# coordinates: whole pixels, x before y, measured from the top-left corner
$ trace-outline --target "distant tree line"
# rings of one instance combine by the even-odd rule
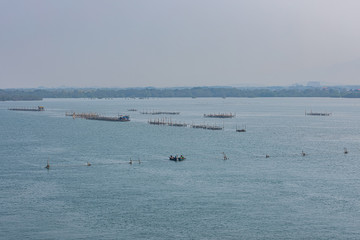
[[[148,98],[193,97],[242,97],[246,98],[265,97],[328,97],[337,98],[341,97],[346,98],[360,98],[360,93],[359,89],[351,89],[335,87],[322,88],[306,87],[293,87],[289,88],[281,87],[257,88],[207,87],[195,87],[193,88],[167,88],[163,89],[155,88],[142,88],[120,89],[109,89],[105,88],[93,89],[74,89],[70,88],[64,89],[0,89],[0,101],[40,100],[44,98]]]

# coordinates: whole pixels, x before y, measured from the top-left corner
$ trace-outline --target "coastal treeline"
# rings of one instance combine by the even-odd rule
[[[360,98],[360,90],[356,88],[334,87],[319,88],[311,87],[291,87],[287,88],[283,87],[253,88],[214,87],[195,87],[191,88],[133,88],[125,89],[103,88],[83,88],[85,89],[75,88],[47,89],[0,89],[0,101],[40,100],[44,98],[150,98],[155,97],[159,98],[166,97],[242,97],[248,98],[263,97],[328,97],[337,98],[341,97],[346,98]]]

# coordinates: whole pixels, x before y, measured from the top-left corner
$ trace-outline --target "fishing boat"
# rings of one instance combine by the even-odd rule
[[[182,154],[179,158],[176,154],[176,156],[172,156],[172,154],[169,158],[169,160],[174,161],[182,161],[186,159]]]

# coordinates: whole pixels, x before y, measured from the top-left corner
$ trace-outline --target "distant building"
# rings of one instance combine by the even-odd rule
[[[320,82],[316,81],[309,81],[307,84],[307,86],[312,87],[320,87],[321,86]]]

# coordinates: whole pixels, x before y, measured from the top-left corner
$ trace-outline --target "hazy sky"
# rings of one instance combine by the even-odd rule
[[[0,88],[73,86],[78,87],[135,87],[152,86],[156,87],[222,85],[242,86],[246,85],[257,86],[304,84],[310,81],[319,81],[325,84],[360,84],[360,0],[158,0],[25,0],[0,0]]]

